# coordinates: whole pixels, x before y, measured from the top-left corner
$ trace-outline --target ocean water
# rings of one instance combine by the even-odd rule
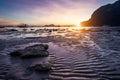
[[[5,79],[7,75],[8,79],[11,79],[15,80],[15,78],[19,79],[32,80],[42,80],[46,79],[55,80],[110,80],[114,79],[115,80],[119,80],[120,78],[120,28],[116,27],[87,27],[83,28],[75,27],[29,27],[25,28],[13,27],[8,27],[4,28],[0,28],[0,57],[1,58],[0,63],[0,79]],[[26,47],[37,44],[42,44],[40,43],[49,45],[49,49],[48,50],[50,54],[49,57],[45,58],[39,58],[26,60],[22,60],[18,58],[13,58],[9,56],[9,53],[16,50],[23,49]],[[35,62],[40,62],[45,60],[51,62],[53,70],[49,73],[44,73],[26,70],[28,66]],[[12,76],[14,77],[9,77]]]

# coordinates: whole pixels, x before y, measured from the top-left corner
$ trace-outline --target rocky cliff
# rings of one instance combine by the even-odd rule
[[[111,26],[120,26],[120,0],[116,1],[116,2],[112,4],[108,4],[104,6],[101,7],[94,12],[91,17],[88,21],[81,22],[81,25],[84,26],[102,26],[106,25]]]

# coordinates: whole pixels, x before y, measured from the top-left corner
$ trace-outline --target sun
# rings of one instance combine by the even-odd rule
[[[75,28],[77,29],[81,29],[81,27],[80,23],[77,23]]]
[[[77,23],[76,26],[80,26],[80,23]]]
[[[79,30],[80,29],[82,28],[79,26],[74,27]]]

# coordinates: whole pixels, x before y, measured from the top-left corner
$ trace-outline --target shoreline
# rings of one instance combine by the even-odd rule
[[[108,33],[104,31],[100,31],[96,32],[92,31],[86,32],[78,30],[73,30],[71,31],[63,31],[60,33],[57,32],[59,31],[55,31],[56,35],[53,35],[54,32],[50,32],[52,33],[48,35],[50,36],[40,37],[34,37],[28,38],[30,37],[11,39],[13,38],[9,39],[0,40],[1,46],[0,45],[0,50],[1,56],[3,53],[5,57],[1,57],[0,72],[4,73],[0,73],[0,77],[2,75],[0,78],[4,80],[6,78],[16,80],[16,79],[31,80],[39,80],[41,79],[46,80],[44,79],[53,80],[69,80],[73,79],[74,80],[78,80],[83,79],[81,80],[86,80],[97,79],[95,80],[102,79],[120,79],[119,74],[120,76],[120,69],[119,64],[120,64],[119,60],[120,56],[119,54],[120,50],[119,43],[120,45],[120,35],[118,31],[110,31],[110,33]],[[9,56],[10,52],[21,49],[23,49],[30,46],[38,44],[46,44],[50,47],[48,49],[49,55],[48,57],[42,58],[27,59],[23,60],[17,57],[13,57]],[[30,65],[36,62],[41,62],[42,60],[46,62],[50,62],[52,65],[52,70],[50,73],[46,73],[38,71],[39,72],[29,70],[26,68]],[[2,66],[4,66],[4,68],[2,71]],[[65,35],[60,35],[62,33]]]

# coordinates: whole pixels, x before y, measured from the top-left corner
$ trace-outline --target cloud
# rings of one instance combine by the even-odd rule
[[[89,19],[92,13],[99,7],[104,4],[106,4],[110,2],[114,2],[111,0],[93,0],[28,0],[0,0],[0,16],[6,20],[11,21],[16,21],[21,23],[32,24],[47,24],[51,23],[56,24],[77,24],[81,21],[83,21]]]
[[[89,0],[85,1],[81,0],[45,0],[47,5],[46,5],[43,7],[42,7],[39,5],[32,7],[32,9],[29,8],[29,9],[23,12],[18,12],[13,15],[16,15],[17,17],[17,14],[22,13],[20,14],[22,18],[24,15],[25,17],[24,22],[29,23],[33,23],[38,24],[36,23],[41,24],[39,23],[46,24],[44,23],[49,24],[49,23],[62,24],[78,24],[80,21],[88,19],[94,10],[93,7],[96,5],[92,5],[95,3],[95,0]]]

